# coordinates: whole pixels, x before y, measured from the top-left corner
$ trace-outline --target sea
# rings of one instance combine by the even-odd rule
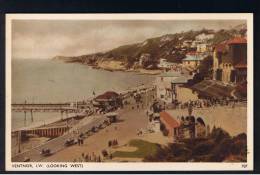
[[[114,72],[98,69],[93,69],[92,67],[78,63],[65,63],[61,61],[49,59],[12,59],[12,74],[11,78],[12,86],[12,95],[11,97],[12,103],[24,103],[25,101],[28,103],[55,103],[72,102],[85,100],[93,97],[94,93],[96,95],[106,92],[104,91],[122,91],[143,84],[152,84],[155,79],[155,75],[143,75],[133,72],[112,71]],[[11,120],[12,130],[30,126],[36,126],[49,123],[61,118],[61,114],[52,112],[45,113],[35,112],[33,114],[33,123],[30,119],[30,114],[24,114],[24,112],[12,112]]]

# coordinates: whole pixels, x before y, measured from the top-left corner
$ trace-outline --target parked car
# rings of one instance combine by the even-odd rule
[[[50,149],[48,148],[46,149],[42,149],[40,153],[40,154],[44,156],[48,156],[52,155],[52,153]]]
[[[30,158],[28,157],[24,157],[24,161],[22,162],[29,162],[30,160]]]
[[[67,139],[64,144],[66,146],[70,146],[75,144],[75,140],[73,139]]]

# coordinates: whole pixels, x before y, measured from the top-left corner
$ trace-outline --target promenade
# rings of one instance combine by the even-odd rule
[[[24,161],[24,160],[26,157],[30,159],[30,161],[39,161],[45,158],[44,156],[40,154],[41,150],[44,149],[50,149],[53,154],[65,148],[65,146],[64,144],[66,140],[70,138],[74,138],[74,133],[70,132],[68,132],[63,135],[59,137],[53,139],[45,143],[30,150],[16,155],[17,156],[12,157],[12,161],[15,162],[19,162]],[[98,116],[93,116],[84,118],[81,122],[73,126],[72,130],[77,130],[81,133],[87,132],[89,130],[94,126],[97,126],[103,123],[103,122],[106,118],[105,117],[101,115],[96,115]]]
[[[148,125],[148,118],[146,115],[147,108],[149,107],[154,99],[155,95],[155,91],[151,90],[141,93],[141,103],[136,103],[135,98],[130,96],[125,99],[129,103],[122,108],[117,111],[119,117],[119,121],[108,126],[100,130],[84,140],[84,144],[79,146],[80,145],[74,145],[62,150],[50,156],[40,160],[46,162],[71,162],[75,161],[80,162],[82,153],[86,154],[90,154],[101,155],[101,151],[105,149],[111,153],[112,150],[108,147],[108,141],[115,139],[118,141],[119,146],[125,145],[132,139],[138,138],[137,131],[141,129],[146,129]]]
[[[96,115],[90,116],[84,118],[74,125],[73,125],[71,129],[63,135],[59,137],[53,139],[47,142],[28,151],[15,155],[12,159],[13,162],[19,162],[24,161],[25,158],[29,158],[33,162],[41,161],[45,161],[52,157],[59,155],[62,150],[66,148],[64,144],[67,139],[73,138],[77,138],[80,133],[85,133],[90,130],[91,130],[93,126],[98,126],[104,123],[104,120],[108,120],[107,119],[104,114],[100,114]],[[123,124],[129,127],[127,130],[131,134],[136,135],[136,131],[141,128],[139,127],[144,127],[148,124],[142,120],[147,120],[146,113],[145,112],[147,108],[155,97],[155,91],[151,89],[147,90],[148,89],[140,91],[141,98],[141,102],[136,103],[135,97],[130,95],[123,99],[127,101],[127,105],[124,105],[123,109],[119,109],[117,112],[119,113],[120,120],[118,124]],[[52,153],[52,156],[46,157],[40,154],[42,149],[50,149]],[[125,120],[132,119],[136,119],[137,116],[140,120],[141,126],[137,125],[138,121],[134,120],[127,121]],[[128,139],[132,137],[127,137],[126,133],[122,132],[122,137],[123,137]],[[98,133],[94,133],[92,137],[91,135],[87,140],[91,139],[91,138]],[[77,131],[78,135],[76,137],[73,131]],[[99,143],[96,139],[94,142],[98,144]],[[68,148],[70,149],[77,145],[75,145]],[[135,128],[137,129],[131,129],[131,127]],[[132,118],[133,114],[135,117]],[[97,144],[95,148],[96,149]],[[101,139],[104,140],[106,139]],[[64,159],[60,160],[61,161]]]

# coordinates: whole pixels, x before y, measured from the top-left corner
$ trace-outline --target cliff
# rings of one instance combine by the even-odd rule
[[[185,58],[186,53],[191,51],[195,51],[196,47],[185,46],[185,42],[195,41],[197,36],[202,34],[205,35],[213,35],[213,37],[205,40],[204,42],[208,44],[213,45],[223,41],[231,38],[236,35],[246,35],[246,26],[243,24],[228,30],[222,30],[216,31],[212,30],[204,29],[197,31],[190,30],[190,31],[172,34],[169,34],[158,37],[147,39],[140,43],[136,43],[128,45],[124,45],[103,53],[96,53],[85,55],[71,57],[57,56],[52,59],[58,60],[62,60],[66,62],[77,62],[89,65],[95,68],[100,68],[110,70],[124,70],[153,69],[157,69],[157,65],[160,59],[163,58],[170,62],[181,63],[182,59]]]

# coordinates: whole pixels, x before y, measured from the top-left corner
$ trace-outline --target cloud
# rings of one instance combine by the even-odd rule
[[[105,51],[126,44],[141,42],[148,38],[160,36],[166,34],[190,30],[197,30],[205,28],[218,30],[222,28],[228,28],[245,22],[243,21],[230,21],[226,20],[218,21],[172,21],[145,21],[141,20],[121,21],[103,20],[99,21],[81,20],[13,20],[12,25],[12,58],[51,58],[57,55],[72,56],[87,54],[96,52]]]

